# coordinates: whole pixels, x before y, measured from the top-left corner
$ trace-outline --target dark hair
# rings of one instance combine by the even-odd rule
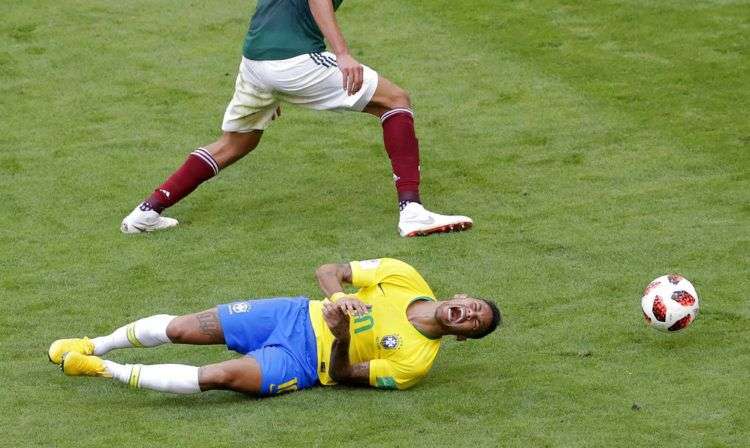
[[[472,339],[479,339],[484,337],[496,330],[497,327],[502,324],[502,316],[500,311],[498,307],[495,302],[490,300],[484,299],[477,299],[484,301],[490,308],[492,312],[492,320],[489,326],[484,330],[469,336],[469,335],[465,336]]]

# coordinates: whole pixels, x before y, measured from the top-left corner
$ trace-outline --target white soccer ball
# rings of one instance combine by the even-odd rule
[[[647,324],[662,331],[677,331],[685,328],[697,317],[699,306],[699,299],[694,287],[688,280],[677,274],[670,274],[656,278],[645,288],[641,302],[643,313]]]

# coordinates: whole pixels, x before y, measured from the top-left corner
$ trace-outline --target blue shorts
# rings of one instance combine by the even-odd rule
[[[260,395],[273,395],[314,386],[318,384],[317,366],[317,343],[309,316],[309,300],[303,297],[247,300],[218,306],[218,314],[228,349],[253,357],[260,365],[262,379]]]

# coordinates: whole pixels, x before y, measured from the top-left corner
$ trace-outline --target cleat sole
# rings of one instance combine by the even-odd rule
[[[69,352],[64,352],[61,358],[60,369],[63,373],[64,371],[64,369],[65,359]]]
[[[169,229],[173,227],[177,226],[177,223],[170,225],[166,225],[159,227],[147,227],[141,226],[134,224],[128,224],[122,223],[120,229],[122,233],[127,234],[136,234],[149,233],[157,231]]]
[[[411,237],[426,236],[437,233],[443,233],[458,232],[468,230],[472,228],[473,224],[472,222],[461,222],[457,223],[426,229],[420,230],[412,232],[406,235],[406,237]]]

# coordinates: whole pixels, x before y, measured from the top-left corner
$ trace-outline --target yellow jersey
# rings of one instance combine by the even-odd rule
[[[352,284],[359,289],[354,295],[371,308],[367,314],[357,317],[352,316],[350,322],[350,334],[349,359],[352,364],[369,361],[370,377],[369,382],[372,386],[389,389],[405,389],[414,385],[427,375],[440,347],[440,338],[432,339],[419,332],[408,320],[406,311],[410,304],[418,300],[436,301],[434,294],[420,274],[410,265],[396,259],[383,258],[351,262]],[[336,384],[328,374],[332,345],[334,338],[323,317],[321,301],[310,301],[310,317],[317,341],[318,359],[318,375],[322,385]]]

